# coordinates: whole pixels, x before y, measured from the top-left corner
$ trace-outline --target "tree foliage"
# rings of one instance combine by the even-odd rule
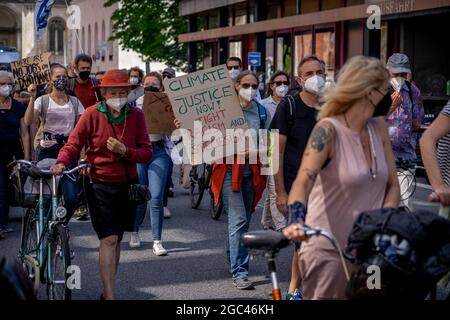
[[[187,24],[184,18],[179,16],[178,12],[179,0],[106,0],[105,7],[112,6],[118,3],[118,8],[114,13],[112,17],[113,23],[113,34],[112,39],[117,40],[126,49],[130,49],[137,52],[143,56],[145,60],[162,62],[174,67],[185,67],[187,60],[187,49],[185,44],[179,43],[178,39],[178,35],[187,31]]]

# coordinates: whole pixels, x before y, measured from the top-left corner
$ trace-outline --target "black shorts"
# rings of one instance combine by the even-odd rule
[[[97,235],[100,240],[110,236],[118,236],[120,242],[125,231],[133,231],[136,214],[136,205],[130,203],[128,194],[129,184],[110,184],[96,181],[90,182],[89,178],[83,177],[84,190],[93,227]]]

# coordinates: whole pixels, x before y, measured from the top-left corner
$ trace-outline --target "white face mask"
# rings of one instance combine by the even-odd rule
[[[8,97],[11,94],[12,90],[12,85],[6,84],[1,86],[0,87],[0,95],[4,97]]]
[[[276,91],[275,89],[276,94],[278,97],[282,97],[282,98],[286,96],[289,90],[289,87],[286,85],[283,85],[276,87]]]
[[[230,77],[234,80],[238,77],[241,71],[238,69],[233,69],[229,71]]]
[[[108,106],[112,109],[117,112],[120,112],[123,107],[128,103],[128,98],[114,98],[110,99],[107,99],[106,102]]]
[[[137,77],[130,77],[129,81],[130,83],[130,84],[134,85],[138,85],[139,83],[139,78]]]
[[[405,79],[402,77],[396,77],[391,79],[391,84],[394,90],[398,92],[400,91],[402,87],[405,83]]]
[[[239,94],[245,101],[249,102],[255,98],[256,94],[256,90],[250,87],[251,88],[245,89],[240,89]]]
[[[322,93],[321,92],[325,85],[325,81],[323,77],[315,75],[315,76],[308,78],[304,83],[304,89],[308,92],[314,94],[318,96]]]

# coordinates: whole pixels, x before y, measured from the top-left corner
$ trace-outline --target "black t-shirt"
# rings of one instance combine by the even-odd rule
[[[0,149],[0,157],[1,161],[11,161],[12,157],[21,158],[22,154],[20,139],[20,129],[21,119],[24,117],[26,108],[23,104],[14,99],[12,101],[12,105],[10,110],[0,110],[0,143],[2,146]]]
[[[288,193],[292,184],[296,177],[298,169],[300,168],[302,157],[307,145],[309,137],[316,123],[317,113],[316,109],[308,106],[303,102],[299,95],[294,96],[295,106],[293,106],[294,116],[292,125],[289,129],[290,111],[290,107],[286,97],[278,106],[270,127],[271,130],[278,129],[280,134],[287,136],[287,141],[284,156],[284,175],[286,190]]]

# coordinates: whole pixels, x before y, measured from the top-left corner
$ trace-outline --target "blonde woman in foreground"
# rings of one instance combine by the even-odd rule
[[[336,87],[326,95],[324,105],[319,114],[319,121],[312,133],[303,157],[302,164],[288,199],[289,209],[294,219],[300,216],[299,223],[292,224],[284,230],[284,234],[290,239],[298,241],[304,240],[304,233],[295,229],[303,223],[302,219],[306,214],[305,223],[310,226],[322,228],[332,233],[341,247],[345,247],[349,233],[357,216],[363,211],[385,207],[398,207],[400,195],[393,154],[387,130],[385,119],[391,103],[391,97],[388,91],[389,83],[389,73],[379,59],[359,56],[349,60],[340,72]],[[302,281],[302,289],[305,299],[345,299],[345,291],[347,280],[339,255],[328,241],[322,238],[312,238],[301,245],[299,265]]]

